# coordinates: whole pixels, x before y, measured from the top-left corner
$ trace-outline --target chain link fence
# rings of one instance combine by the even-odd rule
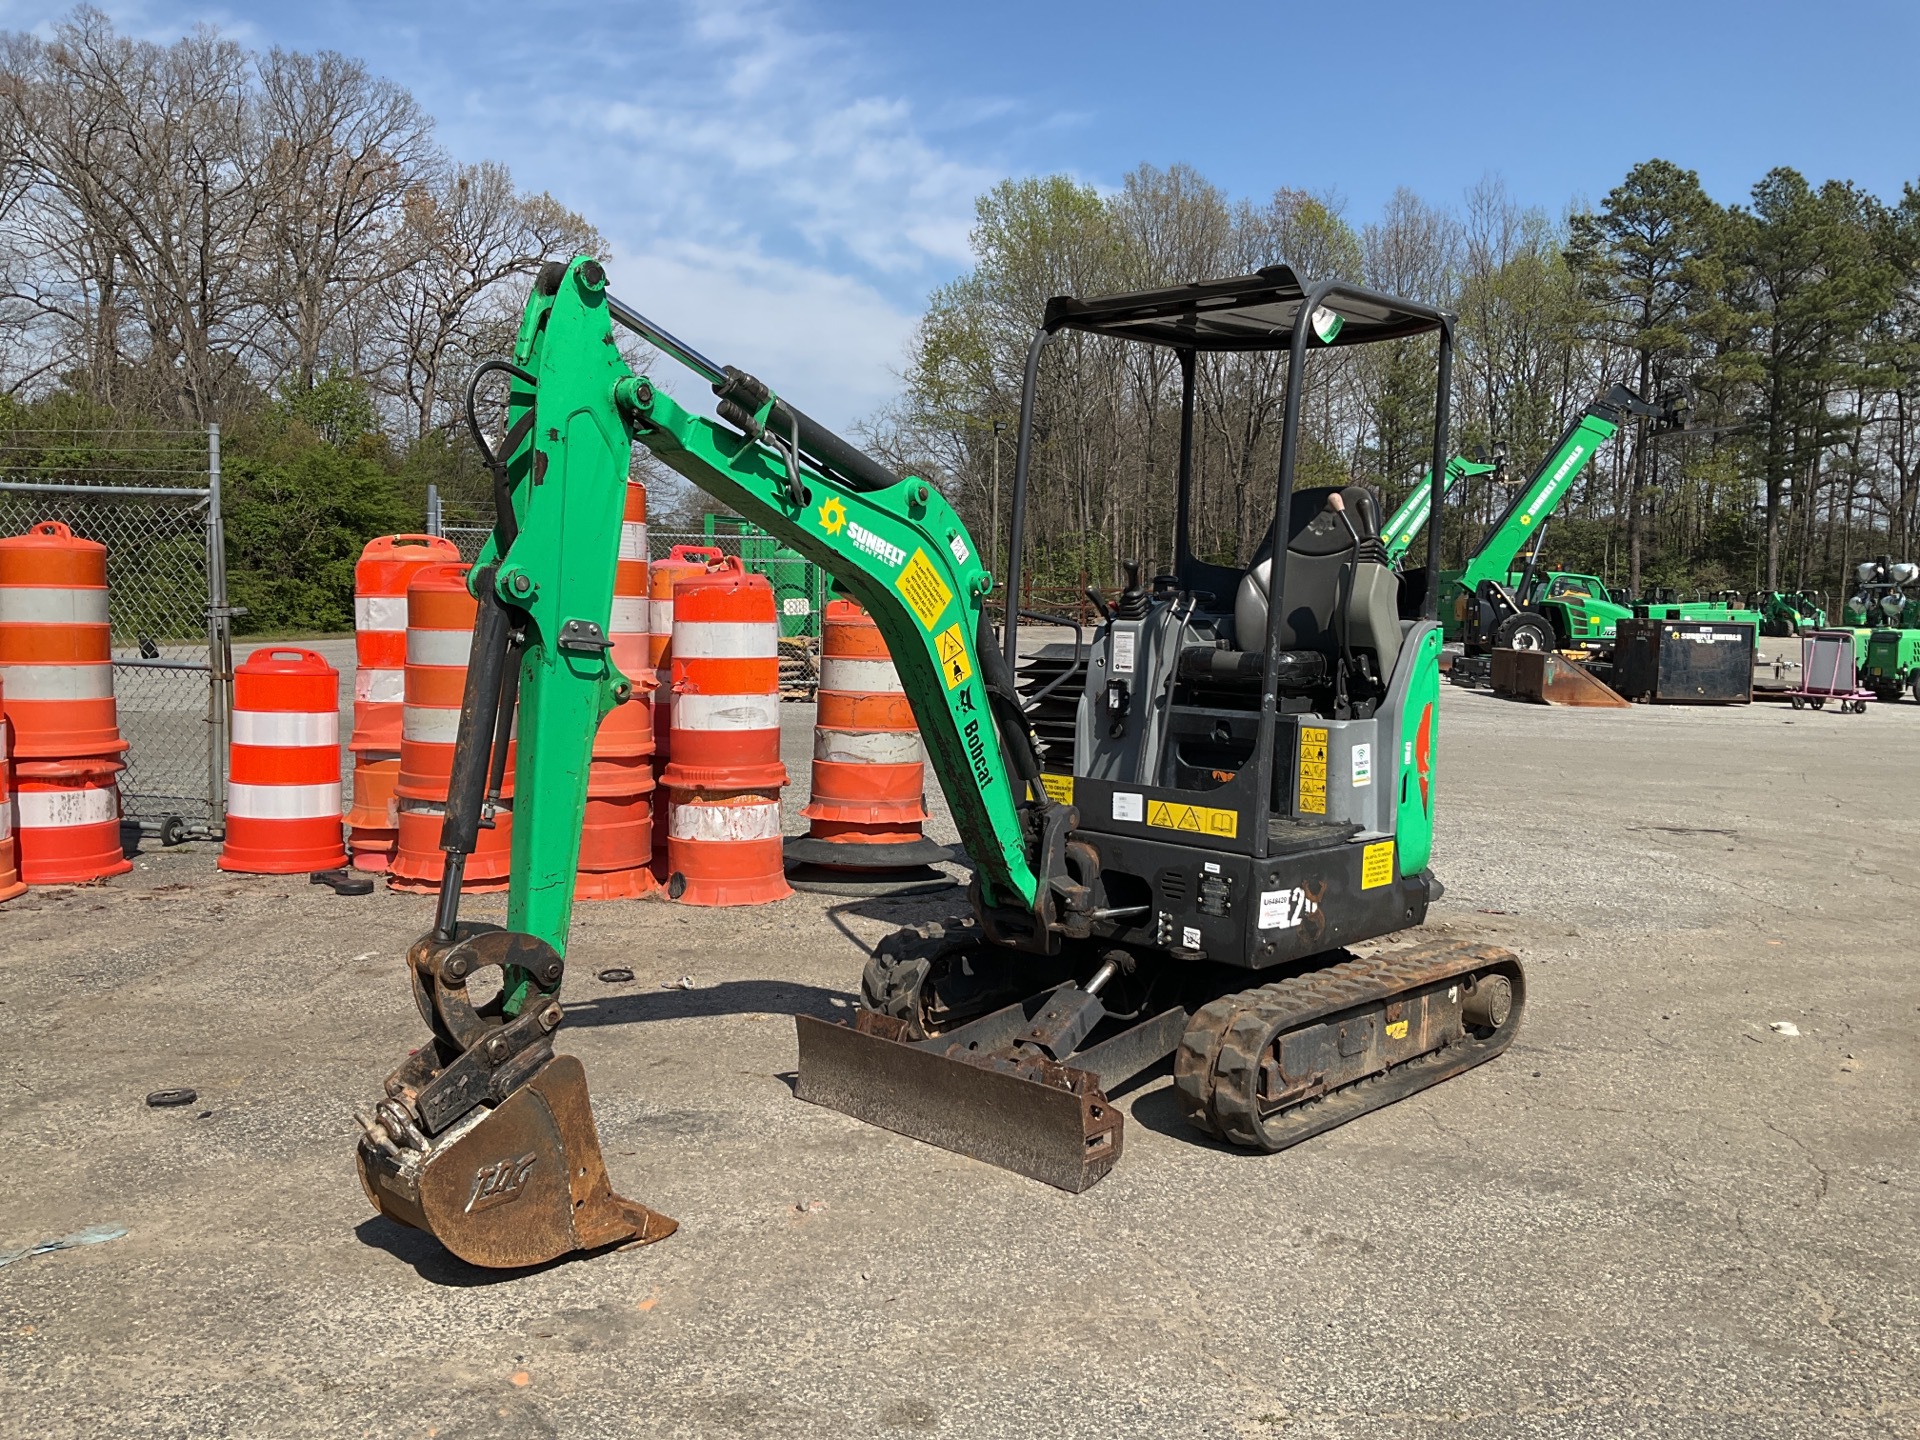
[[[220,506],[218,427],[203,432],[10,430],[0,433],[0,533],[17,536],[42,521],[64,521],[74,534],[107,546],[115,692],[121,733],[130,743],[120,787],[124,816],[169,839],[223,835],[227,733],[231,701],[230,611],[226,600],[224,536]]]
[[[821,636],[825,606],[830,598],[830,578],[825,571],[795,553],[782,548],[778,541],[760,531],[729,529],[710,534],[702,531],[649,528],[649,559],[666,559],[676,547],[686,546],[719,551],[724,556],[739,557],[749,572],[766,576],[774,590],[783,639],[817,639]],[[492,527],[465,521],[441,521],[439,530],[431,530],[436,517],[429,512],[429,530],[455,542],[466,561],[475,561]]]

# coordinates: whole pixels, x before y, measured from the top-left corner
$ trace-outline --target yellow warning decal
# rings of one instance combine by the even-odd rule
[[[937,637],[936,644],[946,688],[951,691],[972,678],[973,668],[967,652],[961,623],[955,622]]]
[[[1073,804],[1074,782],[1072,776],[1042,772],[1040,779],[1042,788],[1047,795],[1058,803],[1068,805]]]
[[[1301,812],[1325,815],[1327,811],[1327,768],[1328,730],[1323,727],[1302,727],[1299,732],[1300,742],[1297,807]]]
[[[916,613],[924,629],[931,633],[939,619],[953,599],[952,592],[933,566],[924,550],[917,549],[895,581],[895,587]]]
[[[1401,1041],[1407,1037],[1409,1029],[1409,1022],[1403,1019],[1388,1023],[1385,1027],[1385,1033],[1388,1038]]]
[[[1394,843],[1391,839],[1366,845],[1363,852],[1361,886],[1363,890],[1382,887],[1391,883],[1394,877]]]
[[[1208,836],[1233,838],[1237,836],[1238,815],[1236,810],[1204,807],[1157,800],[1148,804],[1146,819],[1148,825]]]

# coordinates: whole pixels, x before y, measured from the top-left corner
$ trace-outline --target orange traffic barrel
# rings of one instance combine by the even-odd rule
[[[671,645],[674,616],[674,586],[681,580],[706,573],[712,566],[724,564],[723,552],[718,547],[681,545],[672,547],[667,558],[652,562],[649,568],[648,660],[650,666],[664,687],[666,677],[671,677]],[[672,690],[667,686],[660,691],[651,707],[655,734],[655,765],[663,768],[671,757]],[[654,811],[655,831],[654,858],[663,865],[667,846],[667,807],[656,804]]]
[[[911,708],[878,626],[856,602],[835,599],[825,611],[809,804],[800,812],[810,821],[809,834],[785,842],[790,883],[799,888],[867,894],[943,889],[954,881],[926,867],[953,858],[949,848],[925,839],[925,757]]]
[[[366,545],[355,567],[356,668],[352,730],[348,748],[353,756],[352,807],[347,816],[348,844],[356,868],[379,872],[389,867],[397,841],[396,795],[404,695],[407,588],[414,574],[429,564],[459,562],[459,548],[446,538],[421,534],[379,536]]]
[[[429,565],[416,572],[408,588],[408,621],[400,764],[396,786],[398,846],[389,872],[389,887],[411,893],[435,893],[444,873],[444,854],[439,847],[478,604],[466,587],[467,564]],[[467,859],[462,890],[483,891],[505,888],[510,872],[511,797],[515,758],[510,740],[501,802],[491,828],[480,828],[476,852]]]
[[[14,832],[14,807],[10,783],[11,757],[8,729],[4,716],[4,688],[0,685],[0,902],[13,899],[28,888],[19,878],[17,848]]]
[[[342,831],[338,672],[322,655],[299,647],[269,647],[257,650],[235,669],[225,841],[217,864],[221,870],[260,874],[285,874],[339,868],[347,863]]]
[[[605,716],[594,739],[575,893],[577,900],[634,898],[658,888],[650,867],[654,846],[653,800],[655,736],[652,695],[658,685],[650,662],[649,579],[646,532],[646,494],[642,484],[628,484],[608,635],[613,665],[632,685],[631,697]]]
[[[14,772],[20,878],[28,884],[86,883],[129,872],[132,868],[121,843],[118,777],[125,765],[109,757],[82,757],[69,760],[17,762]]]
[[[780,757],[780,702],[778,690],[778,623],[772,586],[764,576],[746,574],[737,558],[675,584],[672,648],[672,750],[660,782],[668,789],[667,863],[669,897],[689,904],[715,906],[766,903],[791,894],[783,876],[780,793],[788,778]]]
[[[117,729],[108,607],[107,547],[74,535],[65,523],[50,521],[34,524],[25,535],[0,539],[0,680],[4,680],[6,713],[12,725],[16,759],[29,760],[116,756],[129,748]]]

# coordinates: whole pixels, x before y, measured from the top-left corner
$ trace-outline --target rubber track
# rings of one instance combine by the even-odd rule
[[[1175,1054],[1175,1083],[1189,1121],[1215,1138],[1271,1153],[1493,1058],[1511,1041],[1524,1008],[1524,983],[1516,956],[1498,947],[1466,941],[1439,941],[1344,960],[1313,972],[1220,998],[1195,1013]],[[1508,975],[1514,982],[1513,1007],[1506,1024],[1492,1036],[1433,1051],[1263,1118],[1258,1105],[1259,1067],[1277,1035],[1470,972],[1494,970]]]

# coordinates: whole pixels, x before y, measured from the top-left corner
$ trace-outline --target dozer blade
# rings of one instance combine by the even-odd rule
[[[931,1040],[914,1040],[902,1020],[862,1009],[850,1026],[798,1016],[798,1097],[893,1131],[1078,1194],[1104,1177],[1121,1156],[1123,1120],[1088,1071],[998,1049],[969,1050],[956,1032]],[[1025,1022],[1017,1005],[1000,1014]],[[965,1028],[993,1026],[995,1015]]]
[[[651,1243],[674,1233],[676,1222],[614,1193],[607,1175],[580,1062],[570,1055],[555,1055],[495,1106],[479,1105],[422,1149],[400,1143],[384,1148],[364,1137],[357,1150],[358,1171],[371,1202],[386,1217],[431,1234],[461,1260],[480,1267],[509,1268],[541,1264],[577,1250],[592,1250],[622,1242]]]

